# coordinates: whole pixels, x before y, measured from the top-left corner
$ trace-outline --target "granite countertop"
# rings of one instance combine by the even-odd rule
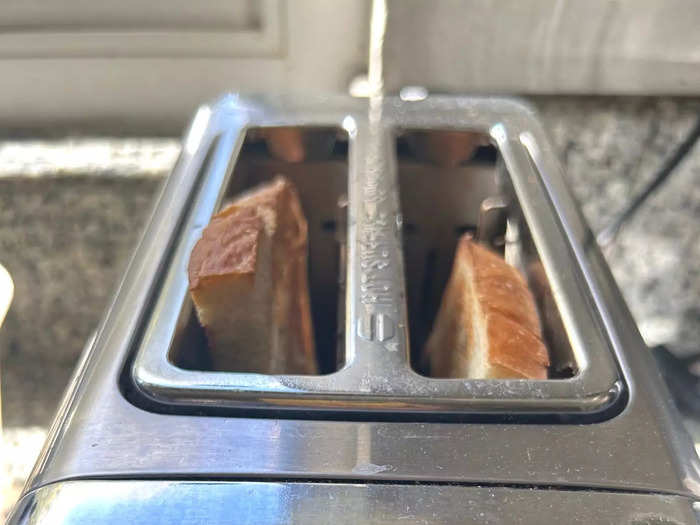
[[[0,261],[10,270],[15,286],[15,296],[0,334],[3,426],[0,483],[0,522],[4,518],[20,492],[45,439],[48,426],[78,357],[88,337],[95,329],[119,280],[151,209],[156,192],[177,158],[180,148],[178,139],[74,139],[26,142],[0,141]]]
[[[568,182],[594,232],[600,231],[622,207],[648,183],[663,162],[684,138],[700,114],[700,101],[693,99],[554,98],[537,100],[545,125],[563,163]],[[663,186],[649,198],[619,234],[614,243],[603,249],[606,258],[648,345],[667,343],[674,352],[681,355],[700,352],[700,211],[700,143],[686,157]]]
[[[99,321],[148,216],[156,192],[177,157],[180,142],[173,138],[121,139],[88,139],[0,142],[0,258],[15,280],[15,300],[0,333],[3,415],[5,427],[4,477],[17,493],[34,460],[71,371],[84,344]],[[649,179],[690,128],[700,112],[700,99],[540,97],[533,99],[564,166],[569,184],[594,232],[600,230]],[[664,343],[681,355],[700,351],[700,146],[696,147],[604,252],[648,345]]]

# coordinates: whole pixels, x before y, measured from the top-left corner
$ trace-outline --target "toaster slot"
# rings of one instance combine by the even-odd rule
[[[407,289],[411,362],[414,371],[433,377],[423,350],[432,328],[451,272],[458,240],[465,235],[502,256],[507,263],[517,268],[526,279],[535,300],[542,325],[542,337],[550,356],[549,379],[571,377],[577,372],[576,363],[546,276],[502,159],[486,134],[468,131],[404,130],[397,139],[398,170],[402,212],[404,219],[403,244]]]
[[[250,100],[238,97],[224,97],[214,108],[202,142],[196,118],[185,144],[201,142],[199,148],[184,148],[186,178],[198,183],[188,204],[172,212],[181,223],[137,344],[131,369],[137,399],[149,409],[209,411],[216,414],[262,411],[287,412],[290,417],[418,417],[554,417],[582,413],[597,417],[622,399],[623,389],[608,335],[590,287],[578,233],[570,229],[566,218],[572,207],[558,206],[548,184],[559,176],[550,166],[533,163],[537,142],[523,142],[538,125],[520,105],[489,99],[440,100],[427,105],[397,101],[322,100],[276,97]],[[206,336],[193,310],[188,289],[187,267],[192,249],[214,214],[232,198],[281,174],[295,183],[308,224],[308,275],[318,374],[213,367]],[[420,358],[451,270],[457,239],[466,234],[489,247],[522,272],[534,297],[552,367],[534,380],[488,379],[436,376]],[[263,344],[251,344],[244,352],[265,351]],[[481,134],[459,130],[489,130]]]
[[[342,284],[345,250],[345,229],[347,209],[347,136],[335,129],[286,127],[249,130],[228,185],[223,192],[222,206],[243,192],[282,175],[292,182],[297,189],[308,227],[308,277],[316,355],[319,373],[326,374],[335,371],[344,362],[343,342],[344,310],[338,306],[344,304],[344,289]],[[171,362],[177,366],[192,370],[214,370],[209,354],[206,336],[197,319],[189,294],[184,302],[169,355]],[[217,369],[218,371],[235,372],[240,370]]]

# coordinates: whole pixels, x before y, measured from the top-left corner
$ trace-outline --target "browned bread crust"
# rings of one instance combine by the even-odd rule
[[[464,236],[459,241],[451,275],[443,296],[442,302],[424,351],[430,362],[431,374],[439,377],[512,378],[546,379],[549,362],[548,352],[541,338],[541,328],[534,300],[522,275],[500,257]]]
[[[260,186],[237,199],[214,216],[193,249],[188,268],[190,291],[199,319],[206,332],[212,360],[216,369],[244,372],[277,373],[316,373],[307,274],[307,226],[295,188],[286,178],[278,177],[271,182]]]

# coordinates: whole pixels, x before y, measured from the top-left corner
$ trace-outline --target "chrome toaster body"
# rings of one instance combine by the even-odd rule
[[[573,520],[588,523],[692,523],[697,484],[697,457],[594,239],[567,190],[554,155],[532,110],[513,99],[438,97],[411,103],[392,98],[364,100],[327,97],[246,97],[231,94],[199,110],[184,138],[182,155],[163,190],[149,224],[114,301],[74,375],[43,452],[12,520],[25,524],[60,501],[68,510],[67,523],[99,511],[107,522],[121,518],[116,508],[128,508],[135,522],[159,507],[203,523],[225,518],[224,509],[239,509],[244,522],[271,523],[382,522],[404,516],[418,523],[481,523],[479,513],[508,517],[522,511],[521,523]],[[280,170],[274,162],[241,155],[247,133],[282,125],[334,130],[347,138],[347,163],[323,160],[286,168],[298,186],[310,220],[311,291],[338,322],[323,338],[328,372],[317,376],[276,376],[207,370],[187,356],[198,349],[185,269],[192,246],[223,201],[250,182],[267,179]],[[569,372],[543,381],[439,379],[422,374],[415,358],[419,341],[417,283],[425,272],[425,241],[410,238],[432,228],[430,206],[449,208],[451,220],[475,226],[481,238],[504,226],[505,257],[525,271],[533,261],[543,266],[556,307],[553,359]],[[421,171],[397,155],[396,136],[434,130],[462,130],[484,134],[499,154],[484,176],[477,165],[444,173]]]

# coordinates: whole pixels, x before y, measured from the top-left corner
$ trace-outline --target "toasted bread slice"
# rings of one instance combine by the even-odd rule
[[[280,374],[313,374],[316,370],[307,275],[307,226],[295,188],[284,177],[278,177],[272,182],[259,186],[231,203],[214,216],[192,251],[188,269],[190,291],[200,323],[205,328],[213,366],[218,370]]]
[[[506,263],[502,258],[464,236],[459,241],[451,275],[443,296],[442,302],[424,351],[430,361],[431,375],[439,377],[546,379],[549,362],[547,350],[541,339],[541,329],[535,303],[524,279],[516,269]]]

